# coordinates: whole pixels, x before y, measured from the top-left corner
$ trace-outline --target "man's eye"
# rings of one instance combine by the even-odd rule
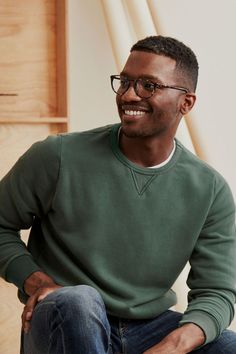
[[[127,79],[123,78],[121,78],[120,81],[120,86],[123,87],[127,87],[127,86],[129,82]]]
[[[148,91],[152,91],[156,88],[155,87],[154,83],[153,83],[149,81],[143,81],[142,84],[143,88]]]

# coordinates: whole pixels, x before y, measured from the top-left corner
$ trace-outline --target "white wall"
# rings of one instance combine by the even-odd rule
[[[236,183],[234,163],[235,159],[235,147],[234,138],[236,123],[236,118],[234,112],[234,99],[236,76],[236,49],[234,36],[235,26],[236,1],[232,0],[223,1],[207,0],[192,1],[188,0],[148,0],[156,6],[160,33],[175,37],[183,41],[191,47],[197,55],[200,65],[200,73],[198,89],[198,99],[194,110],[190,117],[195,128],[197,136],[207,161],[225,176],[231,187],[236,199]],[[110,88],[109,75],[116,72],[114,60],[100,0],[69,0],[68,4],[69,18],[69,70],[73,68],[69,76],[71,130],[82,130],[114,122],[119,121],[116,111],[115,98]]]
[[[160,28],[163,34],[175,37],[183,41],[191,47],[197,55],[200,66],[200,72],[198,90],[197,89],[198,99],[195,108],[191,116],[201,145],[207,161],[223,175],[229,183],[236,199],[236,179],[235,158],[235,136],[236,120],[234,104],[236,101],[235,96],[236,88],[235,84],[236,80],[236,51],[235,38],[236,24],[235,20],[236,8],[236,1],[232,0],[223,1],[207,0],[192,1],[188,0],[180,0],[176,1],[170,0],[154,0],[158,9],[158,16],[160,24]]]
[[[116,111],[115,102],[115,96],[110,87],[110,75],[116,73],[116,68],[109,37],[107,30],[100,0],[68,0],[68,19],[69,60],[68,64],[69,80],[69,105],[70,131],[85,130],[119,121]]]

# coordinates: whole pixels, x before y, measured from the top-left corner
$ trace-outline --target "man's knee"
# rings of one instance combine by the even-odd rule
[[[58,327],[63,323],[65,327],[71,330],[75,322],[79,325],[83,326],[84,323],[93,323],[94,318],[100,318],[102,322],[106,315],[105,306],[99,292],[95,289],[86,285],[79,285],[77,286],[71,286],[59,288],[37,304],[36,308],[35,308],[31,322],[31,328],[36,331],[47,332]]]
[[[64,311],[67,315],[70,313],[72,317],[77,314],[81,315],[88,315],[92,312],[100,312],[105,310],[105,306],[103,302],[102,298],[98,291],[94,288],[90,286],[84,285],[79,285],[77,286],[73,286],[63,287],[59,289],[54,293],[50,294],[45,300],[45,305],[46,303],[50,304],[51,303],[56,305],[59,312],[63,315]]]
[[[90,286],[86,285],[79,285],[75,286],[71,286],[62,288],[60,290],[61,293],[67,295],[65,296],[69,296],[70,299],[73,300],[85,303],[88,302],[90,303],[96,301],[102,301],[101,295],[99,293],[96,289]]]
[[[24,347],[25,353],[42,353],[51,352],[48,348],[68,348],[67,353],[79,351],[74,349],[79,345],[81,346],[90,341],[88,340],[99,332],[99,328],[105,329],[109,334],[109,326],[106,317],[105,305],[98,291],[90,286],[82,285],[77,286],[63,287],[50,294],[36,306],[31,323],[31,328],[28,334],[23,336],[22,347]],[[61,353],[62,349],[53,349],[55,353]]]
[[[62,300],[69,303],[75,303],[82,304],[87,307],[89,305],[90,305],[95,302],[103,302],[101,296],[98,291],[94,288],[90,286],[84,285],[78,285],[76,286],[72,286],[64,287],[60,288],[57,292],[57,298],[60,298],[61,302]]]

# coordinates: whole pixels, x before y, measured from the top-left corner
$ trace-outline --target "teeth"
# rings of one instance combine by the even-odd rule
[[[140,110],[135,111],[131,110],[126,110],[124,111],[126,115],[136,116],[139,115],[143,115],[146,113],[143,111],[138,111]]]

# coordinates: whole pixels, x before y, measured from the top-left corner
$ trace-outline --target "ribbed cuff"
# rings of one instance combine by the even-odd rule
[[[33,258],[29,255],[24,255],[16,258],[11,261],[8,266],[6,272],[6,280],[11,283],[14,283],[23,293],[24,291],[23,287],[24,285],[24,281],[34,272],[39,271],[41,270],[39,266],[34,262]]]
[[[181,326],[187,323],[193,323],[197,325],[204,331],[206,339],[203,345],[207,344],[215,339],[220,335],[219,330],[215,321],[213,317],[209,314],[203,311],[199,311],[195,310],[194,311],[190,311],[184,314],[179,324]]]

